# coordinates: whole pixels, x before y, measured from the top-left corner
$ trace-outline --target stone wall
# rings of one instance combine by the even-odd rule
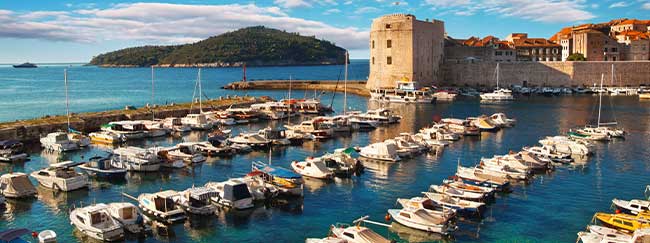
[[[518,85],[539,86],[590,86],[600,83],[601,74],[605,75],[605,86],[629,86],[650,85],[650,61],[618,61],[616,62],[530,62],[500,63],[500,86]],[[496,86],[495,74],[496,62],[447,62],[442,65],[443,82],[438,85],[465,86]],[[613,63],[616,79],[614,84],[611,83],[611,67]]]

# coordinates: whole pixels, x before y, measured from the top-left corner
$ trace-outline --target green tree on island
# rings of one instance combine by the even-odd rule
[[[567,57],[567,61],[586,61],[586,59],[583,54],[579,53],[573,53]]]

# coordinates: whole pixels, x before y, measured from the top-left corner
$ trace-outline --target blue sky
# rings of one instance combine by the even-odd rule
[[[329,40],[350,50],[352,58],[367,58],[368,31],[373,18],[389,13],[412,13],[419,19],[439,19],[444,21],[447,34],[456,38],[492,35],[503,37],[512,32],[528,32],[531,37],[549,37],[562,27],[591,22],[603,22],[616,18],[632,18],[647,19],[650,14],[650,0],[484,0],[407,0],[403,1],[375,0],[326,0],[208,1],[185,0],[167,1],[109,1],[51,0],[45,1],[27,0],[13,1],[5,0],[0,3],[0,63],[37,62],[87,62],[93,55],[126,47],[150,44],[175,44],[192,42],[228,31],[248,26],[261,25],[318,37]]]

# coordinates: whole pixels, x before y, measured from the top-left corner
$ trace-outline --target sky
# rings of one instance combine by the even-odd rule
[[[549,37],[563,27],[585,23],[605,22],[617,18],[650,19],[650,0],[418,0],[277,0],[255,1],[207,0],[139,1],[111,0],[93,1],[71,0],[1,0],[0,5],[0,63],[21,63],[27,61],[39,63],[88,62],[93,56],[106,52],[128,47],[144,45],[169,45],[195,42],[208,37],[245,27],[260,25],[313,36],[330,41],[349,50],[351,58],[367,59],[369,31],[372,19],[386,14],[399,13],[412,13],[419,19],[436,19],[444,21],[447,34],[455,38],[492,35],[502,38],[513,32],[526,32],[531,37]]]

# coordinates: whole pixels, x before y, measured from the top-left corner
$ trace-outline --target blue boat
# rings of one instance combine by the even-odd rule
[[[96,156],[90,158],[89,161],[79,166],[79,168],[91,176],[104,179],[124,179],[128,169],[120,168],[116,167],[111,164],[111,157],[106,157]]]
[[[252,162],[252,172],[246,175],[263,183],[268,183],[274,186],[283,194],[290,196],[303,196],[303,190],[304,182],[302,176],[288,169],[267,164],[260,162]]]
[[[20,238],[22,237],[20,236],[26,235],[31,233],[31,231],[27,229],[23,228],[18,228],[20,229],[11,229],[0,232],[0,243],[28,243],[30,242]]]

